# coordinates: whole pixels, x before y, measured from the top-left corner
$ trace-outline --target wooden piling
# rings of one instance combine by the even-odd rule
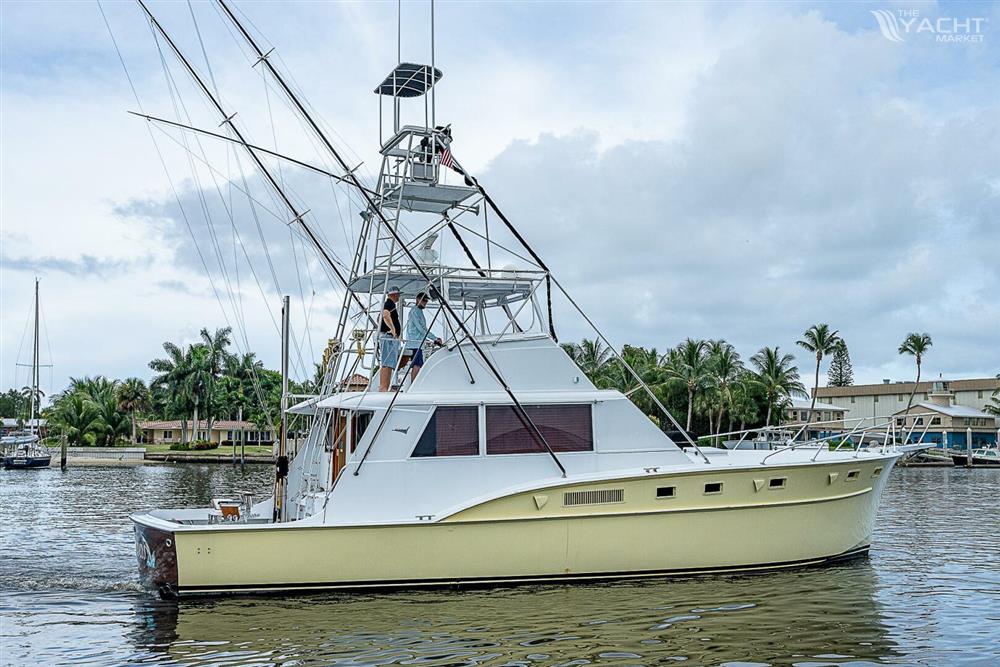
[[[972,431],[971,427],[967,429],[967,454],[966,467],[971,468],[973,464],[973,450],[972,435]]]

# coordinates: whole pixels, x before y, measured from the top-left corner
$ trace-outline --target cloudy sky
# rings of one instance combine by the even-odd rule
[[[614,340],[665,349],[687,336],[728,339],[747,357],[765,344],[789,350],[806,326],[824,321],[839,329],[850,345],[857,381],[909,378],[912,362],[895,351],[908,331],[928,331],[936,341],[924,367],[926,376],[969,377],[1000,372],[1000,95],[1000,5],[992,3],[437,3],[438,118],[454,125],[456,156],[474,171],[569,289]],[[318,357],[334,325],[340,295],[244,158],[216,143],[153,127],[126,110],[185,120],[212,130],[219,124],[167,51],[161,52],[139,7],[128,2],[0,2],[2,54],[2,236],[0,388],[25,385],[29,341],[24,337],[34,276],[41,277],[44,321],[43,360],[54,362],[49,389],[60,390],[71,375],[150,376],[147,366],[164,340],[193,341],[201,327],[236,326],[239,344],[277,366],[279,293],[292,294],[298,365]],[[371,89],[396,63],[396,3],[237,3],[349,156],[367,174],[377,169],[378,101]],[[149,6],[234,111],[252,141],[318,163],[329,164],[264,80],[213,4],[152,1]],[[331,247],[343,247],[357,225],[357,204],[324,180],[283,165],[281,175]],[[427,3],[403,3],[403,60],[429,61]],[[871,10],[886,10],[901,20],[897,42],[883,35]],[[563,339],[587,335],[584,327],[560,317]],[[966,26],[980,29],[975,41],[941,41]],[[136,94],[126,77],[107,26],[116,40]]]

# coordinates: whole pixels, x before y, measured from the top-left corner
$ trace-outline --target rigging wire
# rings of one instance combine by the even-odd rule
[[[232,326],[224,307],[221,297],[200,247],[197,243],[190,221],[184,208],[168,168],[163,154],[152,130],[147,123],[147,130],[167,179],[170,189],[189,234],[195,242],[196,251],[207,276],[214,295],[219,304],[228,326]],[[97,3],[117,56],[139,109],[143,112],[143,106],[133,81],[103,7],[101,0],[97,0]],[[254,382],[255,389],[262,409],[269,423],[273,423],[272,417],[261,392],[258,383]]]
[[[198,195],[201,201],[207,224],[220,266],[220,271],[223,275],[233,303],[234,312],[237,310],[235,302],[232,298],[232,291],[231,284],[222,255],[221,251],[208,208],[196,169],[192,162],[191,167],[196,183]],[[256,215],[254,215],[261,241],[278,293],[283,293],[274,270],[271,254],[262,230],[259,219]],[[195,26],[196,33],[198,34],[207,66],[211,76],[211,67],[207,52],[204,48],[204,42],[200,39],[201,33],[195,16],[192,10],[191,16]],[[305,373],[305,364],[302,358],[301,348],[296,343],[296,349],[300,370]],[[196,135],[195,140],[203,156],[207,157],[204,147],[201,142],[200,138]],[[191,117],[181,99],[181,106],[189,123],[192,124]],[[213,181],[225,208],[225,201],[217,182],[213,176]],[[242,164],[237,157],[237,162],[240,167],[242,177],[245,185],[247,184],[245,176],[242,171]],[[235,226],[235,221],[231,211],[227,210],[232,225]],[[164,59],[158,38],[157,41],[157,46],[160,50],[161,60]],[[173,91],[171,91],[171,96],[173,99]],[[156,38],[155,30],[154,32],[154,38]],[[214,75],[212,77],[214,86]],[[164,66],[166,68],[165,59]],[[174,85],[176,89],[176,81]],[[185,138],[184,143],[187,143]],[[217,86],[216,91],[218,95]],[[249,191],[249,184],[247,188]]]

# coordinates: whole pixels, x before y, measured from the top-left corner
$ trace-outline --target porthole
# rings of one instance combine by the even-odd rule
[[[883,467],[878,467],[873,470],[873,471],[871,475],[872,478],[876,478],[879,477],[883,470]]]
[[[664,487],[658,487],[656,490],[656,499],[663,499],[674,498],[676,495],[676,487],[672,486],[668,486]]]
[[[705,495],[722,494],[723,483],[721,482],[712,482],[704,484],[704,491]]]
[[[860,475],[860,470],[852,470],[847,473],[846,481],[854,481],[858,479]]]
[[[782,489],[786,487],[787,483],[787,477],[781,477],[779,478],[770,478],[768,485],[770,489]]]

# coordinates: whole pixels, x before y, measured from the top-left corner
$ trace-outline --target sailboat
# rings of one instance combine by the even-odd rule
[[[434,95],[444,73],[434,65],[400,61],[373,90],[390,107],[392,120],[380,142],[381,166],[376,184],[364,184],[227,1],[216,0],[221,13],[341,171],[330,174],[364,201],[363,223],[349,267],[328,262],[346,290],[337,329],[329,348],[320,394],[293,404],[285,389],[274,495],[257,501],[247,493],[216,499],[211,507],[156,509],[132,515],[140,579],[165,596],[482,585],[615,579],[774,569],[826,563],[867,554],[880,498],[894,464],[907,449],[888,439],[879,447],[840,450],[821,439],[758,450],[701,448],[679,425],[622,357],[617,359],[661,412],[662,429],[620,391],[597,388],[558,344],[551,300],[560,296],[612,347],[481,183],[459,163],[450,125],[437,123]],[[228,109],[141,0],[152,26],[232,132],[223,139],[243,147],[286,206],[289,219],[312,239],[314,223],[270,174],[264,151],[248,141]],[[397,295],[400,311],[427,297],[429,329],[441,333],[442,347],[435,349],[429,336],[405,343],[427,354],[421,372],[391,358],[393,332],[381,332],[386,297]],[[290,414],[312,419],[306,443],[290,452],[285,435]],[[521,258],[519,267],[494,262],[501,230],[510,240],[504,256]],[[282,317],[282,375],[287,379],[288,299]],[[391,390],[379,391],[379,366],[388,363]],[[454,262],[443,259],[441,238],[455,239]],[[485,234],[475,232],[465,217],[493,220]],[[372,379],[365,389],[348,386],[359,372]],[[486,257],[472,251],[469,239],[485,240]],[[406,110],[419,121],[403,123]]]
[[[51,455],[47,448],[40,444],[39,393],[40,368],[39,361],[39,280],[36,278],[34,297],[34,316],[30,412],[30,417],[25,430],[0,437],[0,445],[3,449],[2,468],[7,469],[28,469],[49,467],[51,460]]]

